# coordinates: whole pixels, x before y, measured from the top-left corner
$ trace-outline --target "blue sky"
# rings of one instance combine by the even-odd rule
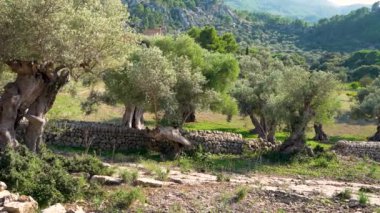
[[[360,4],[372,4],[377,1],[379,0],[329,0],[332,2],[338,5],[343,5]]]

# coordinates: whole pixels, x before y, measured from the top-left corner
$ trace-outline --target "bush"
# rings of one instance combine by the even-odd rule
[[[74,173],[83,172],[90,174],[90,176],[97,175],[110,175],[114,172],[111,168],[104,166],[102,162],[97,158],[95,156],[87,155],[77,155],[72,158],[65,160],[64,166],[70,173]]]
[[[41,149],[41,154],[37,155],[31,152],[24,146],[20,146],[16,150],[8,148],[4,152],[0,154],[0,179],[8,184],[10,190],[31,196],[43,207],[54,203],[63,202],[71,202],[81,197],[81,193],[84,183],[84,181],[72,178],[63,165],[63,160],[45,149]]]
[[[347,200],[352,198],[352,190],[350,189],[346,189],[342,192],[338,193],[336,197],[337,197],[341,200]]]
[[[136,181],[138,177],[138,172],[136,171],[131,171],[125,170],[121,173],[121,177],[124,183],[130,184],[134,184]]]
[[[135,201],[145,202],[145,197],[140,188],[134,188],[129,191],[123,190],[119,190],[112,193],[110,195],[108,199],[107,207],[107,211],[112,212],[118,212],[118,210],[125,210],[129,208]]]
[[[358,82],[353,82],[349,84],[350,89],[355,90],[359,89],[361,86],[362,85]]]
[[[227,175],[223,173],[218,173],[217,176],[217,182],[230,182],[230,176]]]
[[[157,168],[154,172],[157,180],[164,181],[166,181],[167,180],[170,173],[170,169],[165,169]]]
[[[241,187],[239,188],[238,189],[236,193],[235,200],[237,202],[239,202],[246,198],[248,194],[249,190],[249,188],[247,187]]]
[[[364,192],[360,192],[359,195],[359,203],[364,206],[368,204],[369,204],[369,199],[368,194],[367,196]]]

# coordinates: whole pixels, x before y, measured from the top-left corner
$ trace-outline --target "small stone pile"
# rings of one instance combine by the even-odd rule
[[[37,203],[32,197],[28,196],[10,193],[7,189],[7,185],[3,182],[0,181],[0,213],[33,213],[37,212],[38,208],[38,204]]]
[[[363,142],[343,141],[339,141],[335,146],[334,148],[336,152],[342,155],[351,156],[363,157],[367,157],[376,161],[380,162],[380,142]]]

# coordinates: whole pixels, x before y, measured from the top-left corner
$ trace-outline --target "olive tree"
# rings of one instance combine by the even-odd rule
[[[173,59],[174,68],[176,72],[177,80],[176,84],[174,88],[175,96],[175,100],[177,104],[177,108],[175,109],[177,120],[180,120],[177,124],[182,127],[194,111],[204,108],[208,108],[209,104],[215,99],[215,94],[214,90],[206,88],[207,81],[205,77],[202,73],[200,69],[193,69],[191,66],[191,61],[184,57]]]
[[[284,73],[283,78],[280,84],[279,97],[282,110],[281,114],[283,121],[290,127],[290,135],[282,145],[280,150],[285,153],[293,153],[302,151],[305,147],[306,143],[306,138],[305,133],[309,123],[313,121],[320,123],[333,116],[335,111],[338,109],[337,96],[337,90],[340,84],[333,74],[324,72],[310,72],[300,67],[287,67]]]
[[[268,54],[264,58],[262,53],[260,57],[246,56],[241,57],[240,62],[241,76],[233,92],[233,96],[237,99],[241,115],[249,116],[252,123],[255,127],[255,131],[261,139],[271,142],[275,142],[275,136],[276,128],[280,122],[279,117],[279,110],[281,106],[279,106],[277,97],[281,89],[279,85],[280,82],[283,78],[284,66],[281,61],[275,59]]]
[[[353,108],[353,112],[356,117],[362,117],[370,119],[375,119],[377,123],[377,129],[376,133],[372,136],[368,138],[368,140],[373,141],[380,141],[380,78],[376,78],[371,85],[364,89],[360,90],[357,97],[358,105]]]
[[[183,35],[176,37],[161,37],[157,38],[153,41],[154,45],[158,47],[163,51],[164,55],[172,61],[176,60],[175,58],[185,57],[190,62],[191,66],[192,72],[196,71],[205,77],[206,83],[202,87],[203,92],[212,91],[214,92],[214,98],[217,92],[219,101],[215,101],[212,108],[216,111],[226,112],[229,114],[234,111],[235,104],[229,96],[229,92],[234,85],[239,75],[239,67],[238,62],[234,56],[230,54],[211,53],[204,49],[192,38],[187,35]],[[187,122],[195,122],[195,111],[185,112],[183,115]],[[187,109],[191,109],[192,107],[188,105]],[[179,103],[183,106],[185,104]]]
[[[123,55],[128,38],[126,34],[126,21],[128,17],[126,10],[120,0],[111,0],[107,1],[99,0],[21,0],[15,1],[1,0],[0,5],[0,61],[9,67],[17,76],[14,82],[7,83],[0,100],[0,148],[17,145],[15,129],[23,117],[29,121],[26,131],[25,142],[32,151],[36,151],[46,121],[45,116],[52,106],[59,89],[67,83],[70,75],[77,77],[81,75],[80,71],[93,72],[96,67],[105,66],[106,59],[112,58],[117,59],[119,55]]]
[[[126,106],[124,120],[129,128],[133,118],[130,109],[136,107],[143,109],[145,108],[151,111],[155,114],[156,125],[158,125],[160,119],[158,114],[163,108],[163,104],[171,100],[173,95],[173,88],[176,82],[176,75],[172,65],[168,59],[163,56],[162,51],[155,47],[151,48],[143,48],[139,49],[133,53],[130,59],[130,63],[123,66],[122,69],[107,73],[105,77],[105,81],[108,91]],[[136,119],[141,122],[141,116]],[[140,114],[143,115],[143,110]]]

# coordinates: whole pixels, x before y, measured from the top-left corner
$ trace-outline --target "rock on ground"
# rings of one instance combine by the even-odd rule
[[[106,185],[120,185],[122,184],[122,180],[121,178],[117,178],[109,176],[94,175],[91,179],[90,181],[92,182],[96,182]]]

